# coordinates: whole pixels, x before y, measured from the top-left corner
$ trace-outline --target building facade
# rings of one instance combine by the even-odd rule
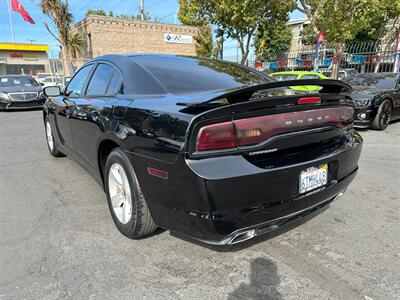
[[[15,75],[23,74],[34,75],[41,72],[50,72],[50,66],[47,51],[49,51],[49,46],[41,44],[8,43],[0,42],[0,75],[12,74]]]
[[[86,42],[86,45],[79,55],[81,58],[88,59],[107,54],[150,53],[157,53],[183,55],[195,56],[195,42],[193,37],[197,35],[198,31],[196,27],[145,21],[136,21],[118,18],[94,15],[90,15],[72,26],[72,31],[80,34]]]
[[[306,27],[310,24],[309,20],[305,18],[301,19],[297,19],[291,20],[287,23],[288,25],[291,29],[293,37],[288,51],[291,52],[296,51],[303,46],[303,32]]]

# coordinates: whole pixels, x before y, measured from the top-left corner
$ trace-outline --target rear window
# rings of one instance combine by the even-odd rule
[[[306,74],[302,76],[301,79],[320,79],[320,77],[318,75]]]
[[[268,77],[230,63],[213,60],[185,58],[186,57],[144,57],[135,57],[135,61],[139,63],[155,76],[168,91],[175,94],[186,93],[190,92],[199,93],[203,92],[224,90],[244,86],[264,83],[270,81]]]

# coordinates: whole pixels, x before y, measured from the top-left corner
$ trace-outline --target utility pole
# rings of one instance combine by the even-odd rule
[[[144,3],[144,0],[140,0],[140,7],[141,5],[140,9],[141,19],[143,22],[145,19]]]

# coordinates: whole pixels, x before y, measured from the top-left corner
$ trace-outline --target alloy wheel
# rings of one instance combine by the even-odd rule
[[[114,163],[111,167],[108,175],[109,193],[113,210],[115,215],[120,223],[127,224],[131,220],[132,212],[132,199],[131,195],[129,182],[125,171],[123,167],[118,163]]]
[[[381,127],[385,127],[389,124],[391,117],[391,106],[389,102],[385,102],[383,105],[380,117],[380,123]]]
[[[51,126],[49,122],[50,121],[46,121],[46,132],[47,142],[50,149],[52,152],[54,149],[54,142],[52,133]]]

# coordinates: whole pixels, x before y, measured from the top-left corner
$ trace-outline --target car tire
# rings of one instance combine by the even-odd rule
[[[392,104],[390,100],[386,99],[381,103],[379,107],[376,115],[373,121],[372,126],[373,129],[382,130],[386,129],[390,122],[392,110]]]
[[[57,143],[54,137],[53,131],[50,123],[48,118],[46,118],[45,121],[45,126],[46,140],[48,148],[49,151],[52,156],[57,157],[63,157],[64,155],[63,153],[59,151],[59,148]]]
[[[158,228],[153,220],[142,192],[131,162],[123,151],[119,148],[115,148],[109,155],[106,162],[104,176],[105,187],[109,209],[115,224],[119,231],[128,238],[137,239],[153,233]]]

